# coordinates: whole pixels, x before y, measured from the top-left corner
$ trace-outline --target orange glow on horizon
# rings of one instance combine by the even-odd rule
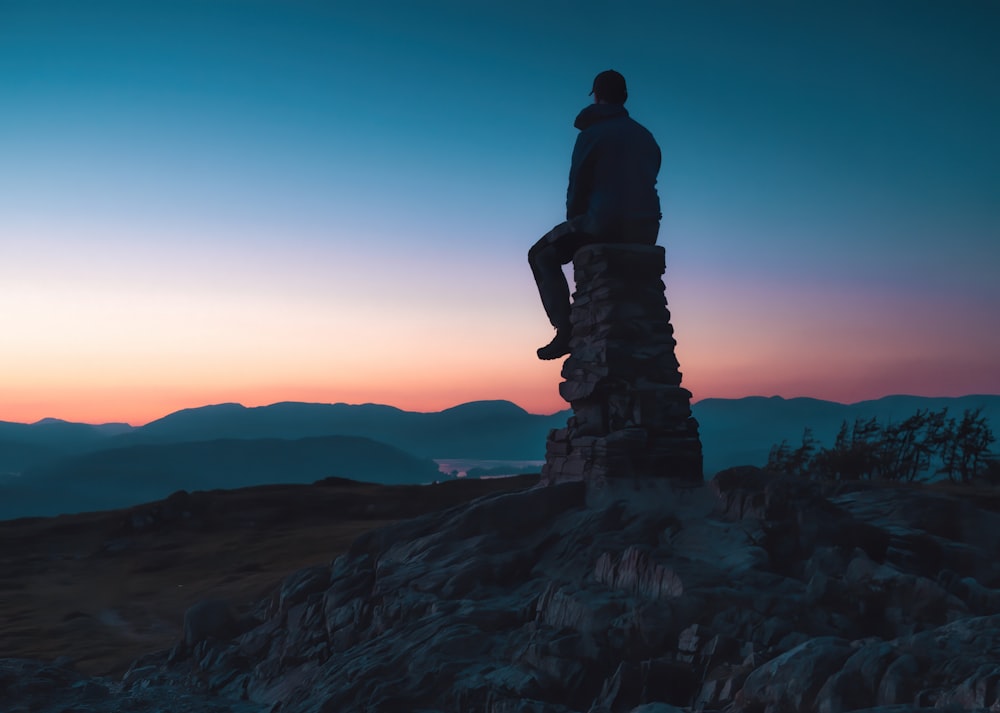
[[[0,421],[31,423],[50,417],[68,421],[95,424],[117,422],[140,426],[180,410],[222,403],[239,403],[250,408],[285,402],[381,404],[418,412],[436,412],[470,401],[507,400],[534,414],[551,414],[571,407],[558,395],[559,364],[550,364],[522,379],[496,379],[489,387],[472,378],[440,381],[422,381],[415,384],[346,382],[317,385],[291,384],[139,387],[111,385],[44,390],[38,389],[4,390]],[[761,373],[751,382],[743,369],[728,370],[703,364],[701,368],[683,369],[683,386],[693,393],[693,403],[710,398],[736,399],[751,396],[809,397],[844,403],[853,403],[895,394],[954,397],[985,392],[974,385],[988,377],[989,364],[969,371],[964,379],[943,379],[935,383],[923,377],[935,365],[896,369],[877,369],[821,384],[807,370]],[[924,381],[934,388],[914,389],[912,385]]]
[[[559,376],[557,371],[552,375],[542,374],[531,380],[498,380],[486,387],[472,379],[430,380],[414,384],[352,381],[314,385],[271,384],[267,385],[172,386],[142,387],[111,385],[43,390],[36,388],[18,390],[4,389],[0,421],[31,423],[50,417],[69,421],[95,424],[117,422],[140,426],[179,410],[221,403],[239,403],[248,407],[264,406],[279,402],[346,403],[354,404],[375,403],[393,406],[407,411],[428,412],[440,411],[466,402],[485,400],[509,400],[531,413],[550,414],[569,407],[558,395]]]
[[[441,305],[455,301],[455,294],[444,289],[425,305],[408,296],[387,307],[357,295],[343,302],[306,299],[291,292],[234,296],[213,303],[211,295],[184,295],[182,299],[130,299],[63,285],[57,297],[37,292],[11,323],[10,347],[3,355],[5,384],[0,385],[0,420],[29,423],[48,417],[83,423],[125,422],[137,427],[182,409],[232,402],[254,407],[285,401],[324,403],[378,403],[418,412],[438,411],[473,400],[510,400],[531,413],[549,414],[569,408],[558,394],[562,362],[538,363],[533,349],[550,335],[529,288],[521,289],[517,302],[491,298],[459,302],[461,309],[447,312]],[[765,305],[698,302],[678,311],[674,324],[684,385],[695,400],[752,396],[813,397],[847,404],[894,394],[958,396],[974,393],[1000,393],[1000,373],[989,357],[996,352],[996,332],[975,328],[976,348],[970,350],[966,322],[948,318],[947,305],[938,305],[936,340],[929,343],[923,321],[910,322],[859,304],[815,316],[805,304],[793,314],[781,295],[766,295]]]

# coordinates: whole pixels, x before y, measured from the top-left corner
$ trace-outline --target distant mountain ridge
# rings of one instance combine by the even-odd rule
[[[565,425],[569,410],[550,415],[533,415],[509,401],[471,402],[437,412],[409,412],[390,406],[371,404],[360,405],[283,402],[257,408],[230,403],[183,409],[136,428],[123,424],[92,425],[48,419],[32,424],[0,422],[0,475],[24,472],[70,456],[101,450],[133,445],[228,439],[270,438],[295,439],[335,435],[356,436],[380,441],[423,458],[459,458],[533,460],[544,458],[547,430]]]
[[[423,484],[442,478],[436,464],[429,459],[421,459],[371,439],[347,436],[327,436],[293,440],[277,439],[222,439],[205,441],[136,445],[100,450],[64,459],[0,483],[0,519],[110,509],[163,498],[179,490],[213,490],[272,484],[309,483],[332,477],[387,484]]]
[[[47,419],[35,424],[0,424],[0,519],[113,507],[164,497],[179,489],[231,488],[273,482],[312,482],[332,475],[385,484],[427,482],[443,477],[430,457],[536,460],[543,457],[548,429],[566,424],[567,412],[544,417],[530,414],[509,401],[473,402],[435,413],[416,413],[380,405],[283,403],[248,408],[238,404],[222,404],[181,410],[138,428],[73,424]]]
[[[543,460],[548,430],[565,426],[570,410],[546,416],[531,414],[509,401],[480,401],[430,413],[409,412],[390,406],[283,402],[261,407],[245,407],[235,402],[180,410],[136,429],[120,423],[97,426],[47,419],[34,424],[0,422],[0,501],[5,497],[4,489],[13,482],[58,467],[88,472],[87,463],[115,461],[106,451],[177,444],[179,454],[196,442],[229,441],[251,453],[254,447],[245,442],[277,440],[302,443],[303,439],[337,436],[372,440],[420,459],[447,459],[528,461]],[[704,446],[706,478],[732,465],[764,465],[771,446],[784,440],[797,446],[807,426],[822,444],[831,444],[842,422],[875,417],[884,423],[903,420],[920,409],[947,409],[957,418],[967,409],[980,408],[996,434],[1000,436],[1000,395],[973,395],[951,398],[892,396],[850,405],[808,398],[750,397],[739,399],[706,399],[692,405]],[[141,451],[149,459],[163,459],[171,449]],[[293,447],[283,457],[294,461]],[[355,472],[336,474],[359,477]],[[145,468],[133,463],[133,470]]]
[[[38,464],[105,446],[109,438],[133,430],[126,424],[109,424],[95,425],[69,422],[50,418],[30,424],[0,421],[0,475],[7,473],[18,473]]]
[[[333,434],[363,436],[384,442],[421,457],[517,460],[542,460],[548,429],[563,427],[571,413],[568,409],[549,416],[532,415],[509,401],[484,401],[463,404],[437,413],[415,413],[384,405],[311,404],[290,402],[249,408],[234,403],[180,411],[115,438],[119,444],[219,438],[302,437]],[[903,420],[920,409],[938,410],[947,407],[951,415],[960,416],[965,409],[980,408],[1000,436],[1000,396],[927,397],[896,395],[847,405],[808,397],[790,398],[753,396],[740,399],[705,399],[692,405],[693,413],[698,420],[705,453],[705,472],[708,477],[723,468],[739,464],[764,465],[771,446],[784,440],[797,445],[806,426],[820,442],[831,444],[842,422],[875,416],[883,423]]]
[[[510,401],[475,401],[437,412],[424,413],[404,411],[395,407],[375,404],[358,405],[284,402],[258,407],[245,407],[238,404],[222,404],[179,411],[112,439],[115,445],[204,440],[223,438],[299,438],[330,435],[356,436],[375,439],[423,458],[464,458],[529,460],[544,458],[545,438],[549,429],[564,426],[569,415],[567,411],[548,416],[531,414]]]

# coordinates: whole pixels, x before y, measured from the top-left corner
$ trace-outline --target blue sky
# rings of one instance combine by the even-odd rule
[[[665,215],[660,238],[668,253],[667,288],[686,385],[697,397],[804,394],[848,402],[898,392],[939,395],[1000,391],[1000,207],[1000,49],[1000,6],[989,2],[383,2],[0,2],[0,8],[0,280],[7,345],[0,388],[6,421],[51,416],[142,422],[177,408],[221,401],[378,401],[426,411],[477,398],[509,398],[536,412],[558,410],[558,365],[538,363],[533,350],[551,337],[525,263],[526,248],[562,217],[574,116],[586,104],[593,74],[613,66],[630,82],[629,111],[655,134],[665,157],[659,185]]]

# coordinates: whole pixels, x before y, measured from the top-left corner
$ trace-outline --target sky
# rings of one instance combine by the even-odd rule
[[[477,399],[510,399],[535,414],[567,407],[558,395],[560,362],[540,362],[533,352],[552,337],[525,259],[531,243],[563,218],[574,117],[586,105],[594,74],[613,67],[628,79],[630,114],[654,133],[664,156],[658,185],[664,212],[659,241],[667,251],[666,289],[684,382],[695,397],[810,396],[849,403],[899,393],[944,397],[1000,390],[1000,4],[986,0],[715,1],[393,0],[307,2],[298,0],[0,1],[0,420],[30,422],[46,417],[139,425],[181,408],[226,402],[260,405],[281,401],[381,403],[430,412]]]

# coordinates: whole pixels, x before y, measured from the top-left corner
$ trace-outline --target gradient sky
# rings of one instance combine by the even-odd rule
[[[1000,4],[989,0],[786,2],[375,0],[371,2],[0,0],[0,420],[31,421],[50,415],[71,420],[147,422],[179,408],[229,401],[258,405],[284,400],[378,402],[426,412],[477,399],[507,398],[536,413],[559,410],[559,363],[539,363],[533,351],[552,337],[526,264],[527,247],[562,218],[575,115],[587,102],[593,74],[615,67],[629,82],[628,110],[657,136],[665,157],[659,185],[665,215],[660,237],[668,256],[667,289],[685,384],[697,398],[756,395],[809,396],[851,402],[900,392],[929,396],[1000,392]]]

